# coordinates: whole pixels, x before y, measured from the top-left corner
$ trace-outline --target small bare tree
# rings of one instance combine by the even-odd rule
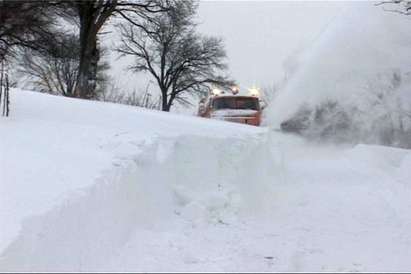
[[[122,36],[122,44],[117,50],[124,56],[130,56],[134,57],[134,64],[129,68],[136,72],[148,72],[153,77],[161,92],[163,111],[169,111],[175,101],[182,103],[190,104],[184,96],[188,94],[190,95],[203,94],[209,91],[211,85],[220,86],[228,86],[234,83],[222,74],[228,66],[224,63],[226,55],[221,38],[207,37],[196,33],[196,25],[194,17],[198,6],[197,2],[180,0],[174,2],[167,12],[157,14],[142,21],[136,18],[131,22],[119,25]]]
[[[25,49],[20,60],[20,72],[28,76],[35,88],[37,88],[42,92],[50,93],[72,97],[75,89],[78,71],[78,46],[77,37],[71,35],[66,37],[65,37],[57,44],[46,51],[33,51],[29,49]]]
[[[131,92],[127,91],[120,91],[119,88],[114,85],[111,85],[111,88],[103,91],[99,96],[99,100],[106,102],[109,102],[141,107],[151,109],[159,110],[160,106],[161,98],[152,95],[152,93],[149,88],[150,86],[149,84],[144,91],[140,90],[135,90]]]
[[[25,49],[20,60],[20,72],[26,75],[35,88],[42,92],[70,97],[74,97],[77,84],[79,69],[79,48],[78,37],[72,33],[66,35],[62,35],[53,43],[49,46],[47,50],[39,51],[34,51],[29,49]],[[104,89],[107,78],[104,72],[109,68],[108,64],[103,60],[99,60],[97,71],[97,78],[96,80],[97,88],[91,97],[94,99],[98,97],[98,93]]]

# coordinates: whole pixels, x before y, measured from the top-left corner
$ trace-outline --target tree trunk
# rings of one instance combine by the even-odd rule
[[[174,89],[173,87],[170,95],[168,99],[167,107],[168,111],[170,111],[174,101],[177,95],[177,94]]]
[[[0,74],[0,108],[1,106],[1,102],[3,90],[3,83],[4,67],[4,62],[2,59],[1,63]]]
[[[87,99],[93,98],[95,95],[96,84],[97,74],[97,66],[100,58],[99,53],[97,46],[97,31],[93,23],[93,19],[94,17],[92,8],[83,6],[79,8],[80,30],[80,52],[79,69],[77,79],[76,93],[76,97]]]
[[[162,111],[169,112],[170,110],[170,109],[167,98],[167,91],[162,91]]]

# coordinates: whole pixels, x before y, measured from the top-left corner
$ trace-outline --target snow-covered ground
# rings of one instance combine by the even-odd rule
[[[204,119],[163,113],[125,106],[63,98],[13,89],[11,118],[0,118],[0,271],[410,271],[411,265],[411,151],[375,146],[340,147],[309,144],[296,137],[279,133],[273,130]]]

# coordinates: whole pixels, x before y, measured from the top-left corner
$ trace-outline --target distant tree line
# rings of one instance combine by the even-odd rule
[[[169,111],[175,102],[189,104],[188,96],[206,93],[212,85],[227,86],[233,83],[225,74],[227,66],[224,62],[226,55],[221,39],[199,35],[196,30],[197,25],[194,19],[199,4],[192,0],[78,0],[18,1],[0,0],[0,62],[14,62],[20,65],[20,69],[40,91],[71,97],[87,99],[98,99],[107,85],[107,71],[110,65],[102,58],[109,49],[103,48],[99,40],[104,33],[105,27],[114,19],[119,23],[117,27],[121,35],[121,44],[116,50],[123,56],[133,57],[134,65],[128,69],[137,72],[145,72],[152,76],[160,92],[162,110]]]

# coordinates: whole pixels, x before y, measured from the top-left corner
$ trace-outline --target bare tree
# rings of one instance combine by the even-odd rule
[[[266,86],[261,89],[261,100],[263,103],[262,105],[265,107],[272,103],[278,95],[279,92],[281,88],[281,84],[274,83],[270,85],[268,85]]]
[[[54,17],[49,12],[47,1],[32,1],[24,0],[18,1],[4,0],[0,0],[0,61],[1,65],[0,88],[0,104],[3,108],[2,112],[3,116],[8,116],[10,103],[9,94],[10,85],[8,72],[5,68],[6,64],[10,57],[14,57],[19,49],[26,48],[41,51],[49,42],[53,40],[54,35]]]
[[[22,53],[20,64],[20,70],[23,74],[27,75],[36,88],[43,92],[73,97],[78,73],[78,41],[76,36],[70,35],[65,37],[57,44],[46,51],[33,51],[29,49],[25,49]]]
[[[79,69],[79,50],[78,36],[71,34],[63,35],[56,39],[56,42],[51,44],[47,50],[39,51],[34,51],[30,49],[25,49],[20,60],[20,72],[27,76],[30,81],[39,91],[63,96],[74,97],[77,84]],[[95,92],[93,98],[97,98],[98,93],[103,90],[108,77],[104,74],[109,65],[101,59],[98,64],[96,81],[97,85],[97,92]]]
[[[60,5],[60,14],[78,24],[79,28],[79,69],[77,77],[77,84],[75,90],[76,97],[85,98],[90,98],[95,97],[95,91],[97,84],[97,69],[100,57],[100,50],[98,44],[98,36],[110,18],[118,16],[130,21],[130,15],[144,17],[149,16],[146,14],[161,12],[167,9],[167,4],[170,0],[101,0],[90,0],[86,1],[80,0],[64,1],[56,1],[57,5]]]
[[[16,49],[23,47],[40,50],[54,37],[52,28],[53,26],[54,18],[48,12],[48,3],[45,1],[23,1],[0,0],[0,61],[4,60],[7,56],[12,56],[16,53]]]
[[[193,1],[184,1],[180,0],[173,3],[168,11],[139,21],[136,17],[130,24],[121,24],[120,29],[122,36],[122,43],[118,50],[122,56],[134,56],[134,64],[129,68],[136,72],[148,72],[155,80],[161,92],[162,100],[162,111],[169,111],[175,101],[190,104],[185,95],[202,94],[208,91],[211,85],[224,86],[232,85],[233,81],[222,75],[227,66],[224,62],[226,55],[221,39],[213,37],[208,37],[197,34],[194,19],[198,4]]]
[[[75,96],[82,98],[92,98],[96,96],[95,92],[97,85],[98,67],[101,53],[98,44],[98,35],[111,17],[118,16],[130,21],[129,16],[147,17],[151,14],[167,10],[168,3],[174,0],[90,0],[86,1],[80,0],[50,0],[46,1],[34,0],[22,0],[18,1],[8,0],[0,0],[0,60],[9,55],[13,55],[16,49],[23,47],[39,50],[55,38],[55,30],[51,28],[57,23],[56,18],[62,17],[76,24],[79,28],[79,65],[75,89]]]

